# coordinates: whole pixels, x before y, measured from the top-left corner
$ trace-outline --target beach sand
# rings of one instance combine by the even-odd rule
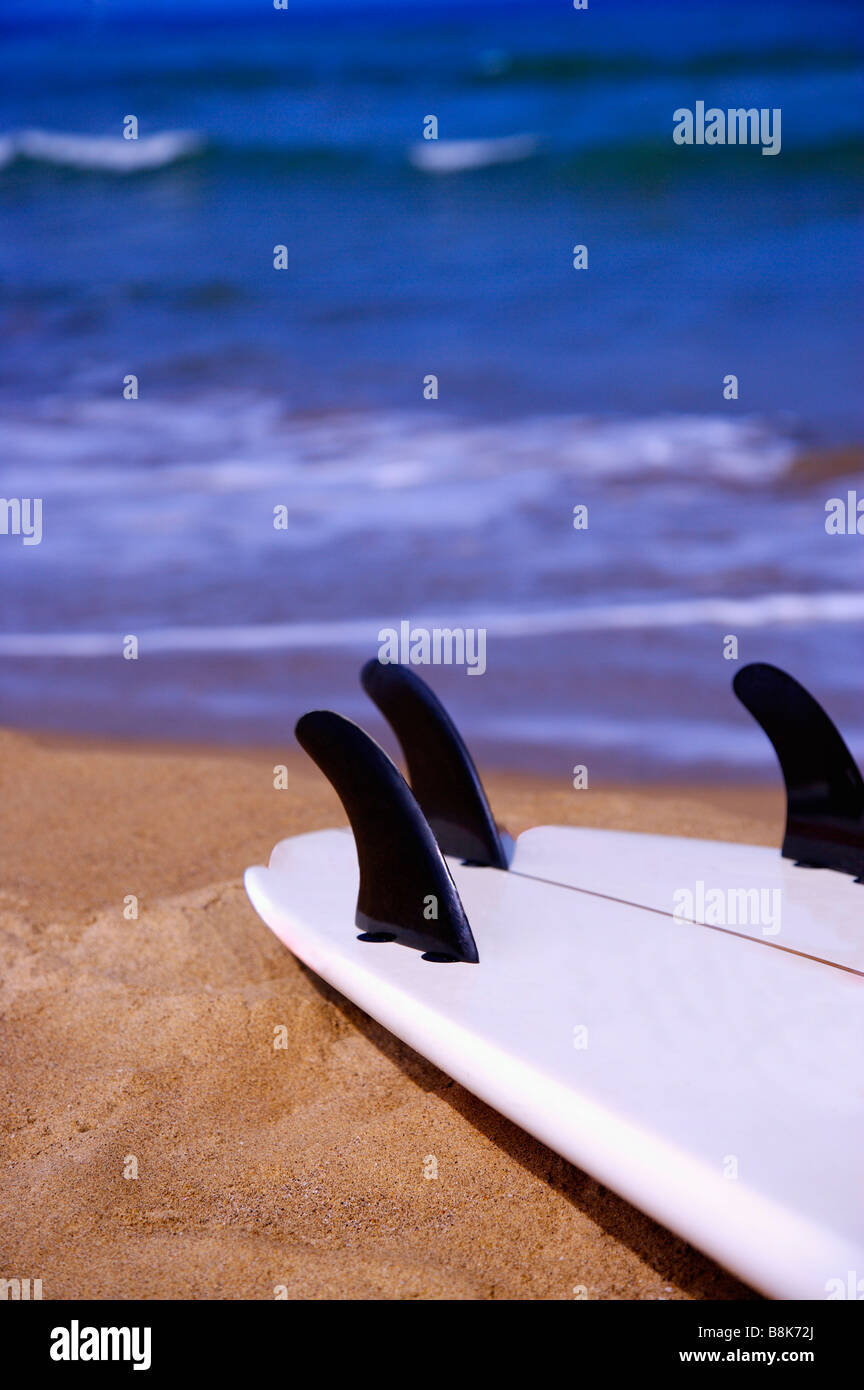
[[[140,748],[1,733],[4,860],[0,896],[3,1129],[0,1276],[42,1279],[44,1299],[109,1298],[298,1298],[571,1299],[581,1285],[592,1299],[724,1299],[756,1296],[706,1258],[472,1097],[302,967],[256,917],[243,892],[240,874],[283,836],[345,822],[341,807],[312,764],[290,758],[288,790],[273,789],[273,767],[286,753]],[[485,779],[498,817],[512,833],[545,821],[777,843],[783,814],[780,790],[638,788],[574,792],[568,783],[492,774]],[[124,918],[124,899],[136,895],[138,920]],[[284,1024],[288,1046],[274,1051],[274,1028]],[[428,1155],[437,1158],[438,1180],[423,1177]]]

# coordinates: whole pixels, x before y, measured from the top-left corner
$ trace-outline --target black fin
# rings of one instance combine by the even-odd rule
[[[298,741],[334,787],[349,818],[356,844],[360,873],[360,884],[355,921],[360,930],[374,938],[392,939],[440,958],[476,963],[479,958],[473,935],[456,889],[435,837],[404,778],[382,748],[356,724],[330,711],[309,712],[298,721],[295,731]],[[438,917],[427,921],[424,913],[433,897]]]
[[[840,733],[817,701],[791,676],[769,664],[751,664],[741,669],[732,682],[735,693],[765,731],[779,759],[787,791],[787,819],[782,854],[809,866],[831,868],[859,876],[864,874],[864,781]]]
[[[407,763],[411,788],[443,852],[482,865],[507,869],[508,858],[475,765],[453,721],[430,687],[410,669],[398,664],[384,664],[373,658],[362,667],[361,684],[394,730]]]

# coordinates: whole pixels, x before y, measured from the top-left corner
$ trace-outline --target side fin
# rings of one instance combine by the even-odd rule
[[[782,854],[807,866],[831,868],[858,876],[864,875],[864,781],[840,733],[817,701],[792,677],[772,665],[759,663],[743,667],[732,680],[735,693],[765,731],[779,759],[787,791],[787,821]]]
[[[355,921],[360,930],[374,939],[395,940],[429,954],[433,958],[476,963],[480,957],[460,899],[434,835],[404,778],[381,747],[356,724],[330,711],[309,712],[298,721],[295,731],[298,741],[334,787],[349,818],[356,844],[360,873],[360,884]]]
[[[471,755],[447,711],[428,685],[410,669],[398,664],[384,664],[373,658],[362,667],[361,684],[395,732],[407,763],[412,790],[444,854],[501,869],[508,868],[508,857]]]

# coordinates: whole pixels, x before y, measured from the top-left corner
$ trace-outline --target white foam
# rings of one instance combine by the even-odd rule
[[[730,628],[763,628],[853,623],[864,620],[864,593],[827,592],[811,594],[775,594],[742,598],[714,598],[603,605],[535,611],[494,611],[416,616],[411,620],[413,628],[486,628],[489,640],[534,638],[579,633],[717,625]],[[377,645],[379,630],[399,625],[400,618],[373,617],[330,621],[220,626],[164,627],[139,631],[140,651],[155,654],[204,652],[217,653],[356,647],[368,649]],[[119,655],[123,633],[0,633],[0,658],[55,657],[94,658]]]
[[[481,139],[433,140],[417,142],[409,149],[409,160],[416,168],[433,173],[446,173],[459,172],[523,160],[532,156],[538,148],[538,140],[531,134],[521,134],[512,136]]]
[[[188,131],[169,131],[129,141],[119,136],[95,136],[31,129],[4,137],[0,146],[0,166],[18,156],[50,164],[85,170],[128,173],[163,167],[200,150],[204,143],[201,135]]]
[[[643,478],[717,479],[758,487],[785,474],[794,459],[797,446],[768,422],[746,416],[733,419],[707,415],[612,416],[538,415],[492,423],[410,411],[340,412],[318,417],[286,414],[278,400],[237,391],[229,397],[206,393],[180,401],[164,398],[139,411],[134,432],[129,431],[129,403],[97,396],[44,401],[31,413],[6,411],[0,423],[0,444],[9,466],[45,470],[52,460],[77,461],[77,468],[59,470],[51,485],[63,492],[93,488],[104,494],[140,484],[152,492],[151,462],[160,461],[160,488],[193,486],[196,491],[253,491],[290,475],[294,494],[332,514],[331,490],[350,486],[358,506],[366,488],[403,495],[445,485],[460,493],[465,487],[495,479],[495,489],[485,488],[509,508],[508,490],[559,489],[562,476],[584,479]],[[107,477],[102,464],[121,456],[125,465]],[[425,514],[435,518],[428,495],[422,499]]]

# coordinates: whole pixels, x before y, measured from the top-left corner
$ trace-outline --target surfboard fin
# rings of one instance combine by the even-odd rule
[[[861,878],[864,873],[864,781],[839,731],[821,706],[795,679],[772,665],[757,663],[742,668],[732,681],[735,694],[762,727],[771,742],[779,760],[787,791],[787,817],[782,855],[810,867],[831,868]]]
[[[356,724],[331,711],[314,711],[302,716],[295,728],[297,740],[335,789],[348,816],[355,839],[360,872],[360,884],[355,920],[366,940],[395,940],[424,952],[427,959],[478,962],[479,955],[467,917],[437,841],[406,781],[382,748]]]
[[[407,764],[411,788],[443,853],[484,866],[507,869],[509,860],[505,844],[495,822],[482,784],[470,754],[448,712],[429,686],[408,667],[397,664],[384,664],[373,658],[362,667],[361,684],[395,732]]]

